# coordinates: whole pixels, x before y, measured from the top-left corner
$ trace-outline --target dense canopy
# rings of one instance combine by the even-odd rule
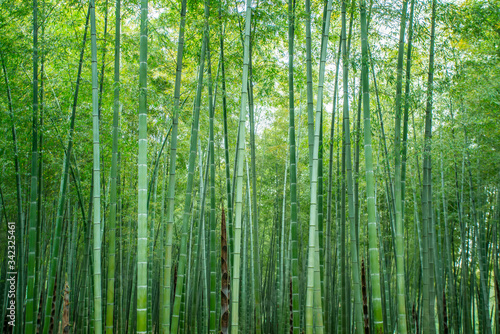
[[[500,0],[322,0],[201,0],[98,0],[9,0],[0,3],[0,255],[0,333],[287,333],[500,333],[500,125]]]

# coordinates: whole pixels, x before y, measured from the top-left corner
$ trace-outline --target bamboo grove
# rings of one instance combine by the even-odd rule
[[[0,333],[430,333],[500,333],[499,231],[500,217],[500,4],[498,0],[399,0],[205,0],[201,1],[47,0],[13,0],[0,3],[1,112],[0,161]]]

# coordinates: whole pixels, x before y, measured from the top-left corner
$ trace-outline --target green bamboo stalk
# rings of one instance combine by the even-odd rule
[[[199,113],[200,108],[205,58],[206,51],[207,37],[205,33],[203,38],[200,57],[198,80],[196,95],[193,113],[193,120],[191,130],[191,137],[189,158],[187,183],[182,225],[181,240],[179,255],[179,259],[177,275],[177,283],[175,291],[175,295],[172,319],[171,330],[172,333],[177,333],[179,326],[179,321],[181,304],[186,266],[186,262],[188,242],[187,237],[189,217],[190,216],[191,202],[193,184],[194,172],[196,161],[198,135]]]
[[[148,259],[147,255],[148,251],[148,236],[147,227],[148,223],[147,200],[147,98],[147,24],[148,0],[141,0],[141,17],[140,40],[140,53],[139,86],[140,90],[139,99],[139,137],[138,160],[138,216],[137,249],[137,325],[136,329],[138,334],[147,332],[147,277]]]
[[[319,247],[319,232],[317,223],[318,217],[318,188],[319,156],[322,112],[323,108],[323,88],[327,46],[330,19],[332,8],[332,1],[328,0],[325,22],[325,26],[322,37],[322,45],[319,75],[315,126],[311,181],[311,195],[310,206],[308,259],[306,301],[306,333],[313,333],[314,329],[318,332],[323,333],[323,314],[321,302],[321,279],[319,271],[320,264]]]
[[[318,153],[318,208],[317,206],[318,213],[317,224],[319,247],[319,259],[320,283],[321,291],[325,290],[324,289],[324,240],[323,236],[324,232],[323,220],[323,197],[324,199],[323,190],[323,110],[321,114],[320,125],[319,152]],[[321,296],[322,304],[324,304],[324,295],[320,292]]]
[[[340,298],[341,318],[339,324],[341,333],[346,334],[348,323],[347,318],[348,314],[347,310],[346,267],[346,246],[345,242],[346,226],[346,170],[346,149],[345,140],[346,122],[342,121],[342,128],[343,137],[342,146],[342,157],[341,184],[338,189],[341,199],[341,216],[339,220],[340,234],[340,286],[339,284],[341,298]],[[342,51],[343,77],[343,116],[348,115],[348,109],[349,105],[348,98],[348,54],[346,44],[346,1],[343,0],[341,8],[341,47]]]
[[[278,333],[283,333],[285,324],[283,316],[283,309],[286,309],[286,304],[284,303],[285,293],[285,278],[284,280],[285,272],[285,258],[284,254],[285,250],[285,223],[286,201],[286,190],[287,178],[288,162],[286,162],[285,167],[283,188],[282,211],[282,216],[280,229],[279,246],[279,277],[277,293],[277,299],[276,308],[278,315],[277,319],[278,329]]]
[[[37,210],[38,215],[37,216],[38,227],[36,233],[36,241],[37,239],[36,250],[35,278],[34,297],[34,326],[37,326],[35,318],[36,319],[39,312],[40,301],[39,299],[41,283],[40,259],[41,247],[41,241],[42,237],[40,234],[42,227],[42,211],[44,210],[43,199],[43,191],[44,187],[43,176],[43,144],[44,142],[43,131],[40,131],[40,136],[38,146],[38,156],[39,164],[37,169],[38,175],[38,183],[37,190],[38,188],[37,201],[38,205]],[[40,117],[39,128],[43,130],[44,122],[44,97],[45,57],[44,46],[45,24],[42,24],[41,39],[41,57],[40,76],[39,103]],[[44,1],[41,5],[45,5]],[[42,10],[46,7],[42,6]]]
[[[254,111],[253,92],[252,69],[252,44],[250,41],[249,50],[249,76],[247,89],[248,89],[249,118],[250,132],[250,138],[252,178],[252,204],[253,218],[250,214],[250,219],[253,219],[253,232],[254,236],[252,245],[255,251],[256,252],[252,254],[254,267],[254,273],[252,282],[256,285],[254,300],[255,302],[255,316],[256,334],[260,334],[262,332],[261,315],[261,292],[260,253],[258,245],[259,235],[258,236],[259,216],[257,190],[257,186],[255,148],[255,124]]]
[[[313,94],[312,71],[311,30],[311,17],[310,0],[306,0],[305,2],[306,22],[305,26],[306,30],[306,65],[307,87],[307,102],[308,128],[309,162],[309,177],[312,178],[312,163],[313,159],[314,139],[314,117]]]
[[[106,334],[112,334],[114,331],[114,322],[113,318],[114,314],[115,296],[114,297],[115,285],[115,259],[116,241],[117,201],[118,156],[118,131],[120,103],[120,33],[121,29],[120,16],[121,5],[120,0],[117,0],[115,12],[115,53],[114,58],[115,62],[114,67],[114,96],[113,113],[112,150],[110,196],[109,238],[109,244],[108,255],[109,259],[108,266],[108,273],[106,321]]]
[[[355,237],[356,245],[359,254],[359,223],[360,217],[359,210],[360,212],[359,187],[359,159],[360,155],[361,119],[362,89],[361,88],[358,93],[357,113],[355,119],[354,118],[355,123],[353,124],[354,130],[354,138],[353,163],[354,167],[353,178],[353,197],[354,215]],[[360,75],[360,86],[362,86],[362,78]],[[359,264],[359,257],[358,262]]]
[[[232,239],[232,230],[233,222],[232,224],[233,208],[233,196],[231,184],[230,170],[229,149],[228,133],[227,120],[227,104],[225,71],[224,50],[224,30],[221,22],[220,35],[220,57],[221,67],[222,81],[222,95],[223,117],[224,144],[225,158],[226,187],[227,200],[228,212],[228,231],[229,239],[226,241],[228,244],[230,239]],[[219,10],[219,19],[221,19],[222,13],[222,8],[220,5]],[[230,255],[229,255],[227,263],[229,267],[230,258]],[[229,252],[231,246],[228,248],[228,254],[230,254]]]
[[[401,185],[402,207],[402,216],[404,222],[405,202],[406,169],[407,151],[408,124],[408,120],[410,104],[410,89],[411,59],[412,52],[413,30],[414,6],[415,0],[410,0],[410,11],[408,32],[406,68],[405,86],[404,109],[403,132],[402,147],[401,175]]]
[[[336,266],[332,263],[332,259],[335,263],[336,258],[332,256],[331,236],[332,224],[333,197],[333,151],[335,123],[335,116],[337,108],[338,84],[338,77],[340,61],[341,47],[341,40],[339,40],[339,44],[336,61],[335,83],[334,90],[332,108],[332,116],[330,132],[329,157],[327,208],[326,246],[325,265],[326,269],[325,274],[325,288],[324,293],[326,297],[324,306],[325,310],[325,331],[328,333],[336,329],[333,325],[333,320],[335,316],[332,308],[334,307],[334,292],[332,288],[336,275],[334,270]],[[335,206],[338,204],[335,200]]]
[[[226,334],[229,332],[229,302],[230,294],[229,287],[228,264],[228,257],[227,236],[225,216],[224,207],[222,207],[221,218],[221,321],[220,319],[221,333]]]
[[[242,287],[241,294],[241,299],[244,301],[248,301],[248,287],[249,285],[247,281],[248,279],[248,238],[248,226],[249,226],[248,222],[249,216],[247,209],[245,213],[245,218],[243,221],[243,230],[244,228],[242,239],[242,268],[241,283]],[[244,333],[249,333],[248,324],[248,315],[249,303],[243,302],[241,305],[241,323],[240,330]],[[250,190],[251,189],[247,188],[247,204],[250,196]],[[248,168],[248,163],[246,160],[246,164]]]
[[[395,142],[394,146],[395,162],[395,195],[396,247],[395,251],[396,255],[396,270],[398,322],[398,332],[403,334],[407,333],[406,322],[405,279],[404,262],[404,224],[402,214],[402,206],[403,202],[402,198],[401,169],[401,114],[402,108],[401,103],[403,70],[404,46],[404,42],[406,23],[407,1],[403,0],[401,15],[399,44],[397,70],[396,96],[395,101]]]
[[[124,225],[122,211],[123,213],[121,190],[123,185],[122,181],[121,172],[121,154],[119,151],[118,155],[117,168],[117,183],[118,187],[117,194],[118,199],[117,208],[118,237],[119,259],[119,277],[118,275],[119,283],[118,287],[119,301],[119,305],[117,311],[120,316],[118,320],[117,327],[118,332],[122,332],[125,331],[126,314],[125,303],[126,292],[125,279],[126,275],[124,267]],[[119,135],[121,134],[120,128],[118,129]]]
[[[391,230],[393,230],[395,225],[394,198],[394,190],[393,183],[390,171],[391,170],[388,151],[383,119],[379,93],[378,88],[375,69],[374,61],[371,60],[370,44],[368,44],[368,49],[370,56],[370,60],[371,70],[373,78],[374,88],[376,98],[377,106],[377,114],[379,121],[381,131],[380,136],[382,140],[384,157],[383,162],[386,175],[386,181],[389,185],[388,198],[389,196],[389,211],[391,226]]]
[[[243,166],[245,159],[245,137],[246,129],[245,125],[246,119],[246,112],[248,96],[248,86],[249,57],[250,39],[251,13],[250,0],[246,0],[245,30],[244,44],[243,67],[241,97],[241,105],[239,121],[238,141],[237,158],[238,162],[237,167],[236,190],[235,209],[234,236],[234,251],[232,265],[232,293],[233,297],[231,303],[232,308],[231,319],[231,334],[237,334],[239,330],[239,301],[240,279],[240,263],[241,241],[242,204]]]
[[[401,168],[401,194],[402,210],[401,212],[403,223],[405,218],[405,203],[406,175],[408,140],[408,121],[410,102],[410,88],[411,66],[413,31],[414,5],[415,0],[411,0],[410,5],[410,11],[408,33],[406,65],[405,90],[404,103],[403,137],[402,141],[403,149],[402,147]],[[409,286],[407,284],[405,289],[409,290]],[[406,304],[409,306],[408,299]],[[458,328],[455,329],[458,333]],[[407,253],[409,250],[407,247]],[[408,323],[412,323],[409,320]]]
[[[424,278],[423,285],[423,332],[431,334],[435,332],[435,326],[434,303],[435,298],[434,293],[434,271],[433,248],[432,214],[431,163],[431,151],[433,92],[434,62],[435,25],[436,13],[436,1],[432,0],[431,34],[429,58],[429,67],[427,87],[427,97],[424,138],[423,171],[422,211],[423,217],[423,258],[424,262],[423,271]]]
[[[92,107],[93,129],[93,180],[94,184],[93,203],[93,260],[94,298],[94,327],[95,333],[102,333],[101,278],[101,205],[100,159],[99,126],[98,86],[97,67],[96,23],[95,20],[95,0],[90,0],[91,30],[91,46],[92,68]]]
[[[349,208],[351,257],[352,261],[352,275],[354,298],[354,319],[355,329],[357,333],[362,333],[363,328],[362,305],[361,293],[360,272],[358,249],[358,241],[359,237],[357,228],[356,227],[357,214],[355,210],[356,208],[353,191],[353,183],[352,164],[351,153],[350,130],[348,106],[348,98],[344,95],[343,138],[344,157],[343,162],[343,170],[345,167]],[[347,82],[348,74],[348,63],[346,59],[349,55],[345,55],[343,62],[345,74],[344,79],[344,93],[348,88]],[[344,320],[342,329],[344,332],[348,330],[348,322]],[[349,305],[343,305],[345,310]],[[362,6],[360,10],[364,10]]]
[[[38,112],[38,19],[37,21],[38,11],[37,0],[33,0],[33,98],[32,150],[31,171],[30,204],[29,231],[27,248],[28,258],[27,289],[25,319],[25,333],[34,333],[35,328],[33,325],[35,314],[35,305],[34,303],[35,289],[37,282],[37,278],[35,274],[36,270],[36,260],[38,213],[38,173],[37,169],[38,165],[38,126],[37,122]]]
[[[205,1],[205,13],[207,36],[207,52],[208,74],[208,95],[209,99],[208,103],[209,115],[209,152],[210,174],[210,220],[209,218],[210,230],[209,249],[210,255],[209,260],[210,268],[209,291],[209,329],[210,333],[215,333],[217,330],[216,303],[217,260],[216,255],[216,235],[215,186],[215,175],[214,130],[214,110],[212,94],[212,79],[211,68],[210,45],[209,38],[210,34],[208,21],[209,19],[209,5],[208,1]]]
[[[374,184],[373,162],[371,140],[370,106],[369,95],[368,66],[368,47],[366,17],[366,5],[363,0],[361,3],[361,24],[363,60],[362,65],[364,70],[362,74],[363,76],[363,103],[364,125],[364,142],[365,156],[366,186],[368,217],[368,236],[369,258],[373,312],[374,329],[376,333],[383,333],[383,322],[381,298],[380,276],[379,251],[376,223],[376,208]]]
[[[76,281],[74,272],[76,268],[75,264],[78,262],[74,260],[77,258],[77,246],[78,236],[77,211],[76,206],[73,211],[73,217],[72,230],[70,242],[70,248],[67,269],[68,267],[68,277],[67,282],[69,283],[69,287],[76,287]],[[68,326],[73,322],[74,324],[74,319],[70,316],[68,320],[69,321]],[[75,308],[76,310],[76,305]]]
[[[292,296],[292,334],[298,334],[300,331],[300,309],[299,286],[299,274],[298,223],[297,210],[298,206],[297,201],[297,172],[295,136],[295,116],[294,97],[293,74],[295,20],[295,8],[293,0],[288,0],[288,14],[289,18],[288,33],[288,39],[289,43],[288,48],[289,53],[288,74],[289,98],[289,148],[290,170],[290,205],[291,211],[290,222],[291,244],[291,274]]]
[[[249,332],[259,332],[262,330],[260,322],[261,322],[260,315],[260,305],[257,301],[257,298],[260,298],[260,286],[258,285],[260,282],[260,276],[258,277],[258,281],[254,278],[260,274],[260,268],[255,267],[261,264],[258,261],[256,253],[257,247],[255,232],[255,223],[252,218],[252,200],[249,193],[247,191],[248,209],[249,238],[250,256],[250,269],[249,269],[251,280],[249,285],[250,295],[249,299],[250,301],[248,311],[248,318],[255,321],[250,321],[250,326],[248,329]],[[248,171],[248,160],[247,162],[247,189],[250,189],[250,174]]]
[[[156,198],[157,182],[159,161],[162,153],[163,145],[162,145],[161,149],[157,150],[157,144],[155,140],[155,146],[153,150],[154,154],[157,158],[150,163],[155,166],[149,184],[147,206],[148,216],[148,242],[147,287],[147,333],[151,332],[152,324],[152,314],[154,309],[153,302],[153,274],[154,256],[156,213]],[[153,196],[153,207],[150,215],[150,199],[151,193]],[[167,135],[166,137],[165,135],[164,144],[166,144]]]
[[[184,36],[186,9],[186,0],[183,0],[181,6],[181,20],[179,26],[179,31],[176,67],[176,76],[174,90],[174,107],[172,123],[171,151],[169,159],[169,171],[167,215],[166,238],[166,249],[164,271],[163,278],[165,288],[163,294],[161,310],[161,321],[160,330],[162,334],[169,333],[170,327],[171,301],[171,283],[172,261],[172,248],[173,230],[174,216],[176,176],[177,145],[180,90],[182,74],[182,64],[184,45]]]

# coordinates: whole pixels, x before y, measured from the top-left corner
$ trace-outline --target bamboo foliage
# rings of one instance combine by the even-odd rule
[[[78,70],[73,98],[68,139],[68,143],[63,162],[60,186],[57,204],[57,214],[55,223],[55,227],[53,231],[53,242],[50,249],[51,258],[48,272],[47,283],[47,290],[45,293],[45,315],[43,323],[43,333],[47,334],[49,330],[51,316],[52,302],[55,287],[57,267],[59,259],[59,251],[61,235],[62,223],[66,199],[66,195],[70,163],[70,159],[72,151],[75,120],[81,76],[85,46],[87,37],[87,30],[90,17],[91,7],[89,2],[89,7],[87,12],[85,29],[83,37],[82,50],[81,48]]]

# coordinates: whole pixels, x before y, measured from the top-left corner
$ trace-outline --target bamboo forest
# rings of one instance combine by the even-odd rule
[[[0,333],[154,334],[159,333],[304,334],[337,333],[500,334],[500,0],[0,0]]]

